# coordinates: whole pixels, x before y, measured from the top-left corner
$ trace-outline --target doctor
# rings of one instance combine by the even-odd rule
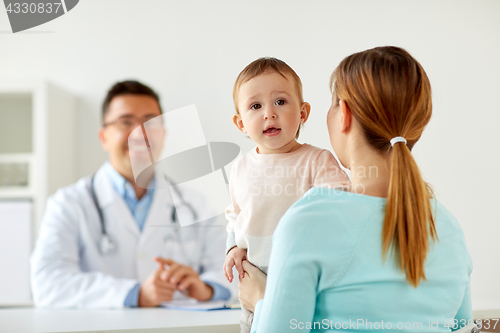
[[[224,262],[225,228],[214,226],[214,219],[180,229],[172,197],[176,194],[194,216],[208,209],[201,197],[193,193],[170,193],[164,176],[153,172],[147,176],[148,190],[137,185],[132,172],[131,159],[138,161],[149,157],[149,153],[133,147],[134,142],[144,140],[142,136],[135,138],[132,130],[143,123],[162,114],[158,95],[150,88],[136,81],[126,81],[115,84],[109,91],[103,104],[103,125],[98,134],[103,148],[109,153],[109,159],[94,175],[80,179],[77,183],[61,189],[49,198],[36,245],[31,258],[31,282],[35,306],[93,308],[97,307],[116,308],[127,306],[151,307],[170,300],[191,297],[201,300],[228,300],[231,296],[230,286],[223,277],[221,268]],[[151,153],[157,158],[161,153],[165,131],[161,122],[156,123],[149,121],[148,136]]]

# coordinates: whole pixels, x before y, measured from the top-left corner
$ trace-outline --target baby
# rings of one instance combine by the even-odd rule
[[[226,217],[229,222],[227,228],[228,234],[224,272],[227,279],[232,283],[233,277],[232,270],[234,265],[241,277],[245,276],[240,262],[246,259],[267,274],[268,266],[272,243],[272,235],[280,219],[291,205],[300,198],[312,187],[318,186],[331,188],[349,183],[348,177],[340,168],[332,154],[327,150],[318,148],[308,144],[301,144],[296,141],[299,135],[301,125],[307,121],[310,111],[310,104],[303,101],[301,80],[292,68],[279,59],[265,57],[258,59],[248,65],[237,77],[233,91],[233,96],[236,112],[233,116],[233,121],[240,131],[247,134],[258,146],[237,160],[232,168],[229,184],[232,203],[226,208]],[[244,308],[241,320],[241,332],[250,332],[253,313]]]

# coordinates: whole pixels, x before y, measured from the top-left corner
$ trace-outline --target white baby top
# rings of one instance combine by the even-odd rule
[[[262,269],[268,266],[272,243],[272,235],[280,219],[291,205],[299,199],[312,187],[325,187],[332,188],[349,183],[348,176],[340,167],[330,151],[307,144],[303,144],[300,148],[290,153],[274,154],[258,154],[255,148],[235,161],[231,172],[229,184],[231,199],[231,203],[226,209],[226,217],[229,222],[227,226],[228,237],[226,247],[226,252],[235,245],[247,250],[247,257],[250,262]]]

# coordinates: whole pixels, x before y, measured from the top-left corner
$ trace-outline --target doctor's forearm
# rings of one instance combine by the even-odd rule
[[[221,285],[215,282],[209,281],[204,281],[204,283],[211,287],[213,289],[213,293],[211,299],[212,300],[229,300],[231,296],[231,292],[228,289]]]
[[[124,304],[125,307],[138,307],[139,294],[140,290],[140,284],[138,283],[132,288],[131,288],[125,299]]]
[[[132,287],[137,283],[137,281],[128,279],[117,279],[111,276],[100,273],[70,273],[70,269],[63,272],[63,268],[58,268],[55,275],[46,272],[39,272],[32,276],[33,298],[36,306],[44,307],[48,306],[62,308],[90,308],[101,307],[120,308],[124,306],[124,300]]]

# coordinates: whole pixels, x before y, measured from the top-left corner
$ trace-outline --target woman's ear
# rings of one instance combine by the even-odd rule
[[[347,104],[344,100],[340,100],[339,102],[340,110],[341,114],[340,115],[341,133],[345,133],[349,131],[351,127],[352,119],[352,114]]]
[[[303,102],[301,106],[300,117],[300,124],[304,124],[307,120],[309,116],[311,108],[310,104],[307,102]]]
[[[238,114],[234,114],[233,117],[233,122],[240,131],[244,133],[247,133],[240,115]]]

